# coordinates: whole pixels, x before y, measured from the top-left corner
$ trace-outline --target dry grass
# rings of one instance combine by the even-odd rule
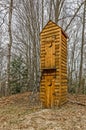
[[[27,93],[15,95],[7,97],[1,98],[0,101],[0,130],[86,130],[86,106],[83,106],[75,104],[68,103],[61,107],[62,108],[50,109],[41,109],[39,105],[37,107],[36,103],[33,107],[29,104],[29,94],[31,94],[27,92]],[[71,96],[69,94],[70,99],[86,103],[86,96],[81,95],[77,97],[75,95]]]

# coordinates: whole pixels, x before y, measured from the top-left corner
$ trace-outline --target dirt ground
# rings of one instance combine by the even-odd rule
[[[36,105],[31,106],[29,102],[29,93],[23,93],[25,94],[20,94],[7,97],[1,98],[0,99],[0,130],[86,130],[86,106],[83,105],[86,105],[86,96],[80,95],[79,96],[73,95],[68,95],[68,99],[69,101],[65,105],[60,108],[50,109],[42,109],[40,105],[34,104]],[[81,103],[82,104],[77,104],[77,103]],[[72,101],[74,102],[71,102]]]

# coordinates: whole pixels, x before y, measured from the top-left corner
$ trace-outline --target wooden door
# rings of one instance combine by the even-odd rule
[[[49,108],[53,107],[54,105],[54,96],[55,82],[55,76],[51,75],[47,75],[45,78],[45,82],[46,92],[46,107]]]
[[[45,68],[55,68],[55,43],[49,42],[51,43],[46,43],[45,46]]]

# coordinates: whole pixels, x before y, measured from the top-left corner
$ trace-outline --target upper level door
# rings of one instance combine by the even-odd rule
[[[50,43],[46,43],[45,46],[45,68],[55,68],[55,43],[54,42],[52,43],[51,41]]]

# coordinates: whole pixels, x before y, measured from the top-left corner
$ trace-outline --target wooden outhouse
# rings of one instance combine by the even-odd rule
[[[41,74],[40,91],[40,98],[43,106],[47,108],[50,108],[55,106],[59,106],[63,104],[67,101],[67,36],[64,32],[61,27],[60,27],[55,23],[51,21],[49,21],[46,26],[45,26],[40,34],[40,64]]]

